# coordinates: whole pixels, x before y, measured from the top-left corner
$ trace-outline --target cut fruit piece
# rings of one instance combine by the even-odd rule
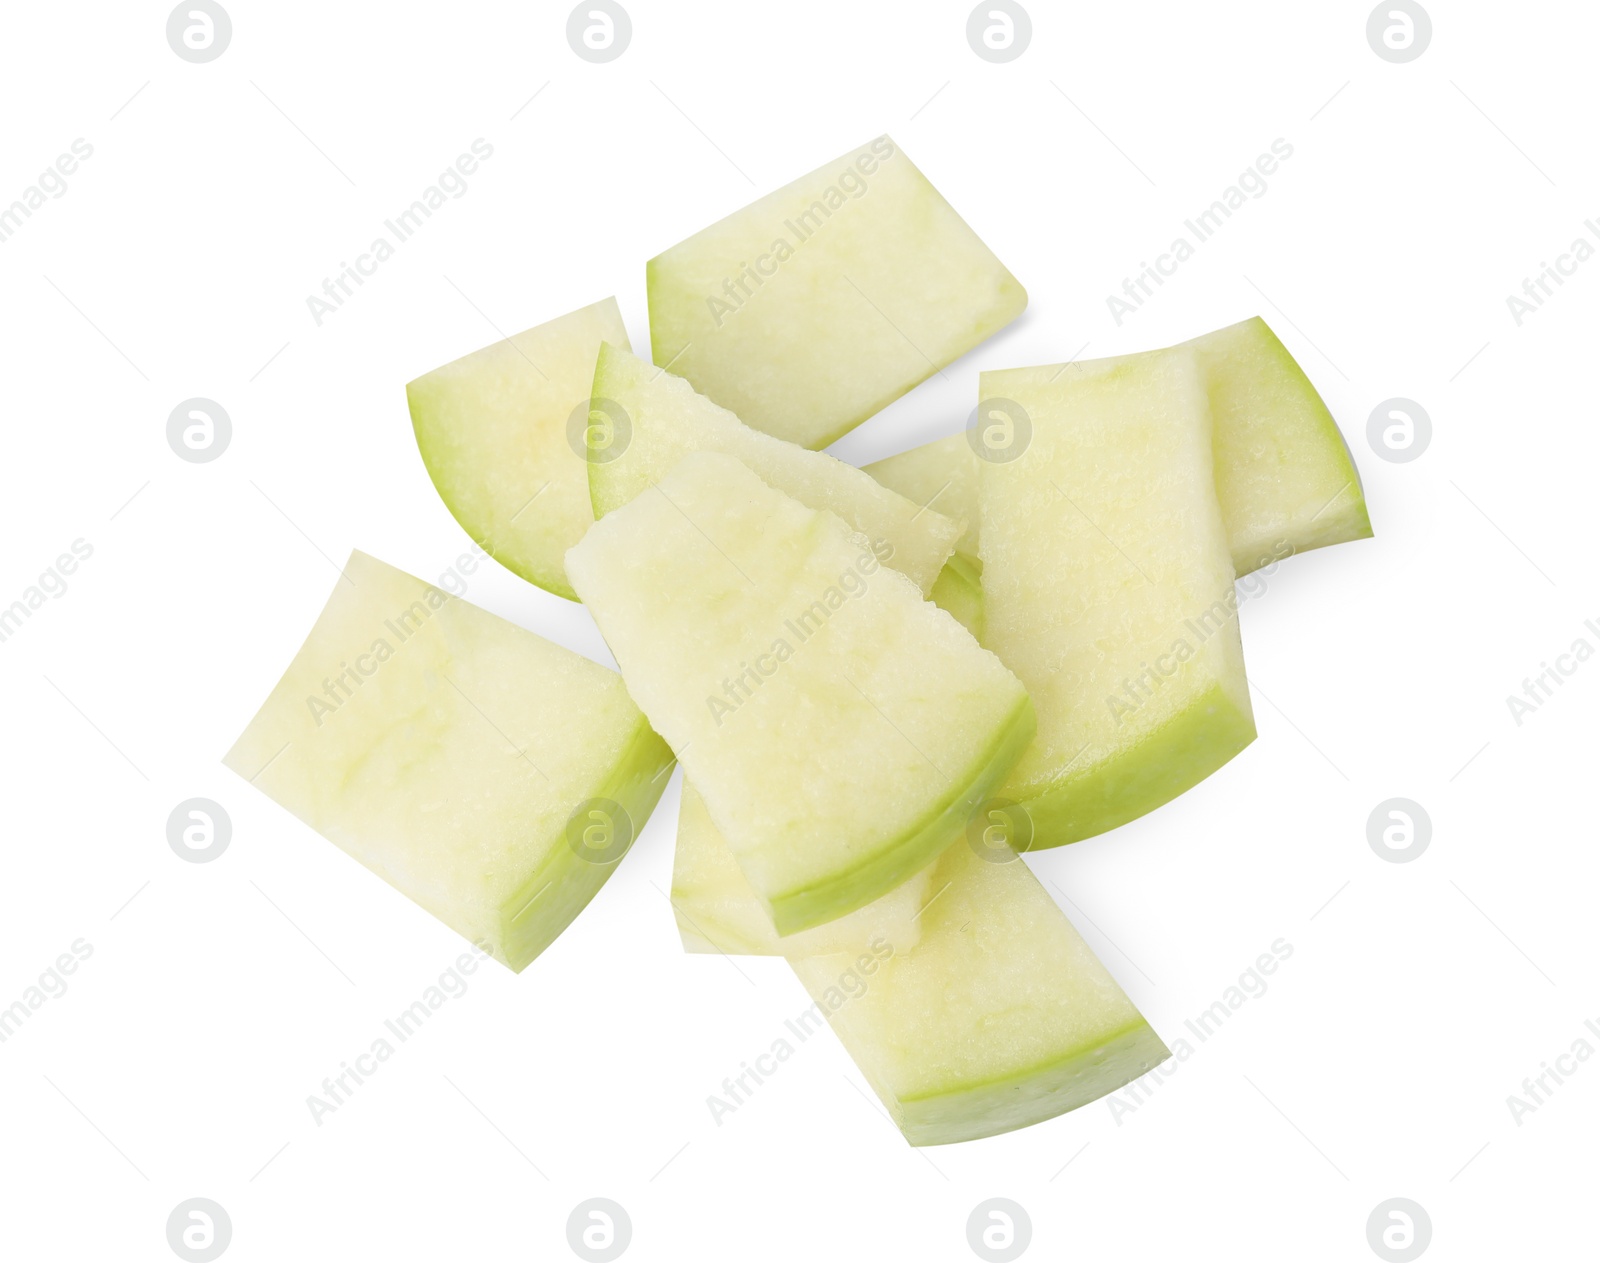
[[[737,458],[768,484],[814,509],[833,511],[853,529],[867,536],[876,550],[885,543],[891,550],[883,560],[913,579],[926,592],[932,586],[961,533],[962,525],[881,485],[866,472],[826,454],[807,450],[744,425],[737,416],[698,394],[688,382],[608,344],[601,348],[593,383],[594,409],[608,412],[614,405],[627,420],[628,441],[614,458],[592,462],[588,471],[595,518],[622,506],[670,472],[687,453],[703,450],[718,451]]]
[[[769,487],[732,456],[701,451],[690,455],[650,490],[603,518],[567,556],[567,571],[622,667],[631,694],[675,751],[782,936],[838,918],[879,898],[932,861],[1005,774],[1033,733],[1032,707],[1019,682],[948,615],[928,604],[908,577],[890,569],[834,514],[815,511]]]
[[[874,939],[880,939],[902,952],[914,946],[919,936],[918,917],[930,894],[931,864],[873,903],[835,920],[780,940],[766,906],[749,884],[697,791],[688,782],[684,783],[674,858],[671,899],[685,950],[740,955],[851,953],[867,950]]]
[[[602,340],[624,347],[629,343],[614,297],[490,345],[408,383],[407,396],[418,446],[433,483],[457,522],[491,555],[522,578],[567,599],[576,599],[562,567],[563,556],[591,525],[586,462],[571,445],[571,417],[589,399],[596,357]],[[577,433],[587,437],[587,423]]]
[[[1171,1054],[1020,858],[989,862],[962,841],[947,849],[932,868],[933,895],[921,917],[919,943],[886,959],[838,954],[789,956],[796,973],[910,1143],[919,1146],[978,1139],[1037,1123],[1091,1102],[1148,1072]]]
[[[978,494],[979,462],[966,433],[962,431],[864,466],[864,470],[881,484],[918,503],[937,510],[948,517],[962,523],[964,532],[956,544],[956,553],[975,567],[980,567],[980,517],[977,504]]]
[[[519,972],[556,938],[597,892],[648,819],[674,761],[613,672],[360,552],[355,552],[310,634],[276,687],[223,762],[454,930]]]
[[[1216,486],[1237,574],[1241,576],[1287,555],[1373,535],[1359,474],[1333,416],[1304,372],[1262,318],[1256,317],[1195,339],[1186,345],[1194,350],[1207,380],[1213,419]]]
[[[808,448],[824,447],[1013,320],[1027,306],[1024,289],[888,136],[881,136],[701,231],[650,261],[647,272],[653,358],[753,427]]]
[[[985,642],[1024,681],[1038,709],[1038,737],[1013,770],[1002,795],[1024,804],[1033,822],[1033,848],[1078,841],[1134,819],[1190,788],[1237,754],[1255,735],[1239,632],[1233,568],[1213,480],[1210,418],[1203,377],[1191,352],[982,374],[981,398],[1013,401],[1031,420],[1031,440],[1008,462],[985,461],[980,472]]]
[[[1289,555],[1373,535],[1359,475],[1338,427],[1307,376],[1264,321],[1256,317],[1172,348],[1140,354],[1154,356],[1194,352],[1204,373],[1212,415],[1215,483],[1237,578]],[[937,492],[936,507],[948,516],[967,523],[967,532],[957,544],[958,557],[978,551],[981,525],[977,502],[979,459],[963,433],[928,443],[864,467],[883,484],[923,504]]]

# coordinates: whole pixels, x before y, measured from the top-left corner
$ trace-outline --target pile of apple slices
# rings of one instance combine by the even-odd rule
[[[516,971],[530,963],[590,901],[645,825],[677,761],[685,768],[671,898],[688,951],[784,955],[913,1145],[976,1139],[1056,1116],[1126,1084],[1169,1056],[1166,1047],[1017,855],[1098,835],[1164,804],[1227,762],[1256,736],[1237,620],[1236,578],[1296,552],[1371,535],[1359,479],[1333,418],[1298,365],[1260,318],[1143,355],[982,373],[970,429],[860,470],[817,451],[1012,320],[1027,303],[1022,287],[894,144],[883,136],[680,243],[647,266],[653,365],[632,354],[616,302],[609,298],[435,369],[407,387],[416,440],[439,494],[474,541],[518,576],[589,608],[621,669],[619,675],[358,552],[292,664],[225,761],[410,898]]]

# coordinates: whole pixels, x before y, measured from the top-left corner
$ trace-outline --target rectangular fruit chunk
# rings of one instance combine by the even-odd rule
[[[918,1146],[959,1142],[998,1134],[1058,1116],[1116,1090],[1166,1060],[1171,1053],[1022,861],[1013,854],[1004,862],[986,860],[960,840],[933,865],[932,894],[920,918],[921,937],[908,951],[897,950],[866,976],[855,954],[790,955],[791,965],[909,1142]],[[840,978],[853,975],[858,981],[854,995],[839,995]]]
[[[1019,405],[1030,425],[1016,425],[1012,460],[984,462],[980,473],[985,641],[1023,681],[1038,707],[1038,737],[1014,768],[1002,795],[1025,805],[1033,823],[1032,847],[1066,844],[1116,827],[1176,797],[1238,753],[1255,735],[1239,632],[1233,569],[1213,479],[1210,414],[1203,379],[1192,353],[982,373],[980,397]]]
[[[679,243],[649,262],[647,272],[653,359],[759,430],[813,449],[824,447],[1013,320],[1026,306],[1026,292],[890,138],[882,135]]]
[[[588,470],[595,518],[625,504],[668,473],[688,453],[701,450],[719,451],[737,458],[766,483],[814,509],[831,511],[874,543],[889,545],[888,563],[913,579],[925,592],[933,585],[962,530],[960,524],[883,486],[864,471],[828,455],[803,448],[746,426],[732,413],[696,393],[688,382],[652,365],[625,350],[602,345],[593,383],[593,409],[611,416],[615,431],[626,436],[604,458],[597,452]]]
[[[619,675],[360,552],[353,552],[325,608],[288,669],[223,762],[454,930],[518,972],[551,943],[599,890],[649,816],[668,778],[673,755],[635,707]]]
[[[633,697],[680,758],[743,870],[784,936],[842,916],[877,899],[930,862],[1001,779],[1033,732],[1032,706],[1017,679],[950,617],[928,603],[908,577],[889,569],[838,516],[808,508],[764,483],[737,460],[721,453],[697,452],[639,497],[601,519],[567,556],[567,572],[617,658]]]
[[[1212,414],[1214,471],[1217,493],[1238,578],[1287,555],[1373,535],[1360,478],[1336,423],[1305,373],[1262,319],[1255,317],[1171,348],[1141,354],[1155,356],[1193,352],[1204,376]],[[963,431],[865,466],[867,472],[890,488],[966,523],[967,531],[957,545],[957,558],[968,559],[979,550],[980,517],[977,504],[979,459]]]
[[[592,524],[586,462],[572,444],[571,435],[585,429],[569,425],[575,410],[587,405],[600,342],[626,347],[629,341],[613,297],[502,340],[409,382],[407,395],[417,443],[431,479],[450,512],[473,539],[515,574],[559,596],[576,599],[562,569],[562,558]]]
[[[843,917],[780,940],[767,907],[751,887],[696,789],[684,782],[674,859],[671,898],[685,951],[746,955],[808,954],[864,951],[878,937],[900,950],[910,949],[919,938],[918,917],[931,892],[931,864],[875,901]]]

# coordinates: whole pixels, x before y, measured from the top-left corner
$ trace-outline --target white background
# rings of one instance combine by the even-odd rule
[[[1504,700],[1600,616],[1593,564],[1594,360],[1600,261],[1591,262],[1518,328],[1504,300],[1597,217],[1593,6],[1435,3],[1433,45],[1410,65],[1387,64],[1367,46],[1365,3],[1033,4],[1033,45],[1008,66],[973,55],[964,3],[632,3],[633,45],[611,65],[585,64],[567,47],[565,4],[357,5],[232,2],[233,44],[211,65],[186,64],[167,47],[163,4],[7,5],[0,48],[0,205],[82,136],[95,154],[0,250],[6,426],[0,604],[9,604],[79,536],[94,555],[0,650],[6,793],[0,905],[0,1006],[81,937],[94,955],[0,1050],[0,1251],[13,1259],[171,1259],[163,1225],[184,1198],[216,1199],[234,1223],[228,1259],[567,1259],[566,1216],[591,1195],[626,1206],[636,1259],[970,1258],[965,1220],[980,1199],[1008,1196],[1030,1213],[1035,1258],[1364,1259],[1370,1210],[1397,1195],[1426,1207],[1436,1258],[1593,1257],[1597,1057],[1518,1127],[1505,1099],[1600,1019],[1593,794],[1597,661],[1518,727]],[[814,1039],[718,1128],[704,1101],[808,1002],[782,961],[684,956],[667,901],[677,780],[627,863],[565,936],[520,977],[493,967],[318,1128],[304,1102],[455,958],[457,938],[219,765],[299,643],[353,546],[432,580],[468,545],[430,486],[411,437],[402,384],[441,362],[613,292],[645,349],[644,261],[691,231],[887,130],[1030,289],[1024,319],[836,445],[846,459],[869,460],[959,428],[976,399],[976,370],[1145,349],[1262,313],[1305,366],[1341,422],[1364,478],[1377,538],[1290,560],[1242,613],[1260,740],[1196,790],[1130,827],[1028,860],[1169,1043],[1277,938],[1295,949],[1270,984],[1131,1115],[1102,1103],[1004,1138],[917,1152],[905,1146],[832,1036]],[[1295,156],[1144,308],[1117,328],[1104,299],[1280,136]],[[346,306],[317,328],[304,301],[479,136],[495,156]],[[607,662],[587,613],[493,568],[475,576],[468,599]],[[167,413],[191,395],[217,399],[233,417],[233,444],[215,464],[184,464],[165,443]],[[166,845],[168,812],[197,794],[226,806],[234,839],[217,862],[186,864]],[[1386,864],[1367,845],[1368,813],[1397,794],[1424,805],[1435,832],[1420,860]],[[1432,446],[1409,465],[1379,460],[1365,438],[1369,412],[1400,395],[1432,415]]]

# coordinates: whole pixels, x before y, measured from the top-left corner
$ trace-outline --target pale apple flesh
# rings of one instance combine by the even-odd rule
[[[226,765],[448,926],[519,971],[553,941],[604,884],[632,837],[644,827],[674,765],[671,752],[650,728],[617,674],[360,552],[355,552],[295,659],[224,760]],[[575,847],[570,824],[580,806],[605,803],[605,828],[617,830],[615,854]]]
[[[815,450],[827,445],[1015,319],[1027,304],[1023,287],[888,136],[881,136],[742,209],[662,253],[646,265],[653,362],[688,379],[698,390],[757,429]]]
[[[1256,317],[1189,342],[1206,377],[1213,418],[1216,485],[1237,575],[1242,576],[1284,556],[1373,535],[1359,474],[1332,415],[1305,373],[1265,322]]]
[[[1286,556],[1373,535],[1361,481],[1339,429],[1308,377],[1263,320],[1255,317],[1148,356],[1193,352],[1204,376],[1213,422],[1213,460],[1217,494],[1238,578]],[[977,504],[980,460],[963,432],[919,446],[863,467],[884,485],[966,523],[968,529],[957,545],[957,558],[977,554],[981,523]]]
[[[1034,821],[1033,847],[1058,846],[1114,828],[1167,802],[1219,768],[1256,735],[1239,631],[1232,559],[1215,489],[1210,414],[1203,376],[1191,353],[983,373],[982,397],[1017,402],[1031,418],[1032,440],[1014,461],[984,463],[980,473],[985,643],[1023,680],[1038,710],[1038,737],[1013,770],[1001,795],[1023,804]]]
[[[493,344],[409,382],[407,395],[417,443],[431,479],[448,509],[467,533],[492,556],[522,578],[567,599],[576,599],[563,571],[562,559],[592,523],[585,459],[574,448],[568,432],[572,414],[588,400],[600,344],[629,345],[615,298],[609,298]]]
[[[956,554],[975,567],[980,567],[980,519],[978,509],[979,464],[977,456],[964,430],[866,465],[862,468],[880,483],[916,503],[938,511],[963,524],[963,532],[956,545]]]
[[[660,480],[690,451],[719,451],[738,458],[767,483],[814,509],[831,511],[871,541],[889,546],[888,563],[910,577],[925,591],[933,585],[962,532],[961,524],[880,484],[866,472],[826,454],[803,448],[746,426],[734,414],[696,393],[688,382],[621,349],[607,345],[601,348],[594,375],[593,396],[595,410],[619,409],[628,436],[615,455],[590,463],[589,476],[594,517],[600,518]]]
[[[930,590],[930,600],[948,612],[977,637],[982,640],[982,612],[980,526],[977,499],[979,462],[963,431],[862,467],[875,479],[915,503],[940,512],[962,524],[963,530],[952,555]]]
[[[903,575],[888,568],[838,516],[811,509],[766,485],[736,458],[701,451],[687,456],[655,486],[600,520],[567,556],[567,571],[628,679],[630,693],[674,750],[782,936],[838,918],[882,896],[930,862],[1006,774],[1034,731],[1032,706],[1018,679]]]
[[[864,975],[859,958],[848,953],[790,955],[790,963],[907,1139],[915,1146],[960,1142],[1018,1129],[1078,1108],[1145,1074],[1171,1054],[1019,857],[1001,863],[982,858],[962,840],[943,853],[933,866],[930,897],[919,917],[920,938],[910,949],[899,949]],[[854,979],[849,991],[841,993],[840,980]]]
[[[911,948],[919,937],[918,918],[931,893],[932,866],[923,869],[877,900],[845,916],[780,939],[766,904],[752,889],[697,791],[687,781],[683,787],[673,866],[671,901],[686,952],[716,952],[728,955],[800,955],[868,950],[877,938],[902,951]]]

